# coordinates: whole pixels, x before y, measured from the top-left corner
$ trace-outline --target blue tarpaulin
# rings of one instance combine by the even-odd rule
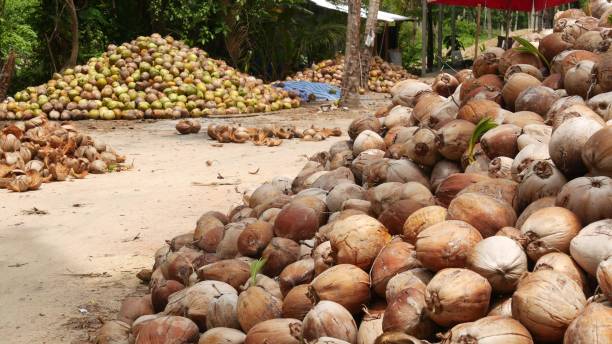
[[[321,83],[304,81],[283,81],[273,84],[274,87],[281,88],[288,91],[292,91],[299,95],[302,100],[307,101],[313,99],[309,99],[309,95],[313,95],[317,101],[326,101],[324,100],[332,101],[340,99],[341,91],[339,87],[333,86],[325,83]]]

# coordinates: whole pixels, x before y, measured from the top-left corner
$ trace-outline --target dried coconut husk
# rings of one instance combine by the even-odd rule
[[[572,48],[573,44],[573,40],[559,32],[558,32],[547,35],[541,39],[538,46],[538,49],[543,56],[549,61],[550,61],[557,55],[563,51]]]
[[[587,302],[580,286],[569,277],[563,274],[550,270],[541,270],[528,275],[520,281],[517,289],[512,298],[512,308],[513,318],[517,319],[529,330],[536,342],[559,342],[562,338],[567,327],[581,311]]]
[[[506,293],[514,291],[518,282],[522,275],[528,271],[527,261],[527,257],[520,244],[509,238],[501,236],[492,236],[481,241],[475,246],[468,257],[467,263],[467,267],[471,270],[476,272],[487,279],[495,292],[502,293]]]
[[[468,223],[476,228],[484,238],[492,236],[503,227],[515,225],[516,219],[516,213],[513,207],[508,203],[504,201],[481,193],[471,192],[459,194],[449,205],[447,217],[448,220],[460,220]]]
[[[417,259],[427,268],[433,271],[438,271],[446,268],[455,267],[464,267],[468,256],[473,247],[483,238],[476,228],[465,222],[456,220],[448,220],[428,227],[419,233],[416,240],[416,251]]]
[[[296,319],[272,319],[258,323],[248,331],[243,344],[264,344],[272,342],[280,344],[299,344],[302,337],[302,322]]]
[[[272,239],[274,226],[267,222],[260,220],[247,225],[245,229],[239,235],[237,243],[237,247],[240,254],[254,258],[259,256]]]
[[[381,296],[385,296],[387,284],[392,277],[401,272],[415,268],[421,267],[421,263],[416,258],[416,252],[414,246],[400,240],[394,240],[382,249],[374,261],[370,273],[371,282],[374,292]]]
[[[489,179],[489,177],[481,174],[471,173],[456,173],[451,175],[441,182],[437,189],[435,194],[436,200],[441,206],[447,207],[455,196],[463,189],[472,184]]]
[[[542,82],[542,86],[548,87],[554,90],[564,89],[563,88],[563,78],[561,74],[562,73],[554,73],[546,77]]]
[[[153,343],[162,343],[169,342],[196,343],[199,338],[199,334],[198,327],[194,322],[187,318],[179,316],[164,316],[148,321],[142,324],[134,335],[136,344]]]
[[[168,299],[172,294],[185,288],[185,286],[179,282],[172,280],[162,280],[159,282],[151,281],[151,299],[153,307],[156,312],[160,312],[164,310],[168,302]]]
[[[541,198],[550,196],[557,195],[562,188],[568,181],[561,172],[549,160],[536,160],[531,163],[528,168],[522,171],[520,177],[521,181],[518,187],[518,202],[520,209],[523,209],[533,202]]]
[[[368,274],[354,265],[348,264],[339,264],[327,269],[317,276],[310,284],[309,295],[315,304],[319,301],[325,300],[336,302],[341,305],[353,314],[357,314],[361,310],[361,305],[366,304],[370,299],[370,279]]]
[[[512,310],[511,306],[512,302],[512,297],[503,297],[496,300],[494,300],[489,310],[488,316],[501,316],[511,318],[512,316]]]
[[[315,265],[315,276],[317,276],[329,268],[334,265],[334,259],[332,255],[331,243],[329,241],[325,241],[320,244],[313,249],[312,255]]]
[[[513,48],[505,51],[500,58],[498,70],[501,75],[505,75],[507,69],[513,65],[520,64],[528,64],[540,69],[543,67],[543,64],[538,57],[527,52],[521,52],[518,50]]]
[[[612,302],[612,257],[607,259],[600,262],[597,269],[596,274],[596,278],[598,282],[599,287],[602,293],[607,297],[608,301]]]
[[[286,266],[298,260],[300,249],[300,245],[294,241],[286,238],[274,237],[263,251],[262,256],[266,261],[262,272],[268,276],[273,277],[279,275]]]
[[[569,209],[579,217],[583,226],[599,220],[612,217],[612,205],[609,201],[612,194],[612,179],[604,176],[596,177],[580,177],[572,180],[563,186],[557,195],[556,205]]]
[[[129,325],[130,325],[139,317],[143,315],[149,315],[154,313],[153,304],[152,305],[151,295],[147,295],[140,297],[128,297],[122,301],[121,307],[117,316],[117,320],[121,321]]]
[[[409,216],[416,211],[426,206],[434,205],[433,199],[430,199],[425,202],[411,199],[402,199],[393,203],[385,210],[381,213],[378,219],[388,230],[390,234],[395,235],[402,234],[404,224]]]
[[[461,106],[459,110],[457,115],[457,119],[461,119],[466,120],[475,124],[484,118],[490,118],[494,120],[501,114],[501,106],[497,103],[493,101],[485,99],[472,99]]]
[[[305,316],[314,306],[314,305],[311,299],[308,295],[309,288],[309,284],[303,284],[294,287],[288,292],[283,300],[282,311],[282,318],[293,318],[298,319],[302,321]]]
[[[219,327],[240,329],[240,323],[238,322],[237,311],[238,295],[234,294],[224,294],[219,297],[214,299],[209,303],[206,322],[208,329]]]
[[[552,133],[552,127],[549,126],[542,123],[535,123],[531,124],[528,124],[523,127],[522,134],[518,137],[517,142],[519,148],[519,152],[515,158],[520,155],[523,156],[527,153],[521,154],[521,151],[531,144],[543,144],[547,146],[550,140]]]
[[[384,332],[395,331],[403,332],[410,335],[420,338],[431,338],[437,327],[427,315],[427,305],[425,301],[425,296],[423,291],[411,288],[407,288],[400,292],[394,299],[390,301],[385,312],[382,325]]]
[[[435,224],[442,222],[446,219],[447,213],[446,208],[434,205],[430,206],[424,207],[412,213],[405,221],[402,230],[403,239],[414,245],[419,233],[425,229]]]
[[[402,183],[413,182],[417,182],[422,184],[428,188],[430,187],[428,179],[420,168],[414,163],[408,160],[402,160],[388,159],[384,158],[370,163],[363,171],[362,179],[365,186],[371,186],[387,182],[398,182]]]
[[[279,276],[279,281],[280,289],[283,295],[284,296],[297,285],[310,283],[314,277],[315,269],[314,271],[315,266],[313,258],[307,258],[305,259],[299,260],[285,267]]]
[[[241,327],[246,333],[257,324],[267,320],[278,318],[281,316],[282,305],[282,301],[264,289],[258,286],[251,286],[240,294],[238,298],[237,309],[237,316]]]
[[[281,211],[277,216],[274,225],[274,234],[279,237],[287,238],[295,241],[304,240],[312,238],[320,226],[319,220],[321,215],[314,209],[298,203],[290,203],[283,207]]]
[[[569,178],[580,176],[585,173],[587,169],[582,160],[581,156],[584,145],[593,134],[603,127],[599,122],[585,117],[570,118],[553,131],[549,145],[550,156],[557,168],[562,171],[565,176]]]
[[[337,264],[354,264],[361,268],[366,269],[370,267],[373,261],[383,247],[390,241],[391,237],[385,227],[379,222],[373,218],[366,215],[354,215],[335,223],[332,230],[328,235],[330,239],[332,254]],[[368,243],[364,247],[362,243]]]
[[[445,327],[464,322],[473,321],[485,316],[488,310],[489,302],[491,295],[491,286],[485,278],[472,271],[465,269],[449,268],[441,271],[436,274],[427,287],[425,295],[429,317],[439,325]]]
[[[450,160],[459,161],[462,155],[468,147],[468,142],[476,126],[472,123],[464,120],[453,120],[446,124],[439,130],[435,140],[436,147],[441,155]]]
[[[564,208],[558,207],[548,207],[536,211],[530,215],[520,228],[522,233],[527,237],[528,241],[526,251],[529,257],[534,261],[546,254],[552,252],[560,252],[569,253],[570,242],[578,233],[581,229],[580,219],[570,211]]]
[[[498,75],[492,74],[486,74],[477,78],[468,80],[461,85],[460,94],[460,98],[462,102],[467,101],[467,98],[471,98],[468,95],[478,88],[485,87],[491,87],[495,89],[501,90],[503,86],[503,81]]]
[[[206,319],[209,303],[215,298],[217,298],[224,294],[237,294],[236,290],[228,284],[220,281],[203,281],[174,293],[169,297],[167,306],[164,310],[164,314],[169,315],[180,315],[185,316],[197,324],[200,329],[206,329]]]
[[[518,321],[514,319],[502,316],[488,316],[473,322],[463,323],[455,326],[449,331],[440,336],[442,340],[441,344],[459,344],[472,342],[477,343],[483,343],[487,342],[491,339],[500,343],[515,344],[532,344],[533,340],[528,330]]]
[[[520,230],[514,227],[505,227],[501,229],[494,235],[498,236],[502,236],[507,237],[515,241],[516,242],[524,249],[526,248],[528,241],[526,237],[524,236]]]
[[[198,344],[243,344],[246,336],[242,331],[235,329],[231,328],[217,327],[208,330],[201,335]]]
[[[318,338],[325,337],[330,337],[346,341],[349,343],[356,343],[358,328],[351,314],[341,305],[335,302],[329,301],[320,301],[313,309],[308,312],[303,321],[303,339],[308,342],[312,342]]]
[[[97,331],[96,338],[96,344],[112,344],[129,343],[130,325],[122,321],[116,320],[105,321],[102,327]]]
[[[441,158],[435,146],[435,139],[436,135],[434,131],[430,129],[424,128],[416,131],[410,140],[403,145],[403,154],[408,158],[418,164],[429,166],[434,166],[437,161]]]
[[[432,190],[436,190],[441,182],[445,179],[452,174],[461,172],[460,166],[455,162],[447,160],[439,160],[434,166],[431,172],[430,181],[431,186]]]
[[[433,109],[441,105],[445,100],[445,98],[438,95],[438,94],[431,92],[433,93],[428,93],[419,98],[419,100],[414,107],[412,114],[412,120],[418,124],[424,121],[429,116]]]
[[[385,293],[385,299],[389,302],[395,298],[403,289],[412,288],[422,291],[424,293],[427,285],[433,277],[433,275],[430,270],[423,268],[414,268],[397,274],[391,278],[387,284],[387,287]]]
[[[612,219],[604,219],[592,223],[584,227],[576,237],[571,241],[570,250],[572,258],[588,273],[592,276],[596,275],[597,266],[603,261],[612,256]]]
[[[515,104],[515,111],[529,111],[534,112],[541,116],[545,116],[549,110],[551,105],[561,97],[551,88],[539,85],[541,86],[535,86],[529,87],[520,93],[517,98]]]
[[[546,270],[551,270],[565,274],[582,287],[583,291],[587,292],[589,286],[584,272],[569,255],[559,252],[551,252],[539,258],[534,266],[533,271]]]
[[[612,318],[612,308],[608,306],[594,302],[587,305],[584,309],[569,325],[564,335],[564,343],[598,343],[607,341],[603,338],[612,338],[612,330],[610,326],[608,326],[611,318]]]
[[[512,176],[515,181],[520,182],[524,176],[523,171],[529,168],[534,161],[545,160],[550,159],[550,157],[548,149],[548,145],[541,143],[532,143],[523,148],[514,158],[511,169]]]
[[[198,269],[196,272],[200,280],[215,280],[224,282],[229,284],[233,287],[238,290],[240,286],[244,284],[250,276],[250,265],[243,261],[238,259],[226,259],[206,265]]]

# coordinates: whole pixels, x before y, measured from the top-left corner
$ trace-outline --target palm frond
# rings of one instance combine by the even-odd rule
[[[517,51],[531,54],[539,58],[545,63],[549,70],[551,69],[551,65],[550,63],[542,53],[533,45],[527,40],[521,37],[517,36],[516,36],[512,38],[522,46],[514,49]]]
[[[469,141],[468,150],[468,159],[470,163],[474,163],[474,150],[475,146],[479,141],[482,136],[488,131],[498,126],[492,119],[487,117],[482,119],[477,125]]]

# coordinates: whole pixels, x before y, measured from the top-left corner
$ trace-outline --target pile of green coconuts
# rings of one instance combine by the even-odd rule
[[[300,99],[280,89],[264,84],[262,80],[239,72],[222,61],[210,58],[203,50],[189,47],[184,43],[169,36],[161,37],[158,33],[117,46],[111,44],[101,56],[92,58],[84,65],[79,65],[54,74],[52,79],[40,86],[26,88],[0,104],[0,120],[27,120],[37,116],[46,115],[50,120],[115,119],[133,120],[145,118],[162,119],[175,119],[185,117],[223,116],[243,113],[266,112],[299,107]]]
[[[348,128],[349,140],[336,142],[328,150],[313,155],[295,178],[277,177],[261,185],[229,212],[207,211],[197,221],[194,228],[178,234],[156,251],[152,268],[137,274],[149,287],[147,296],[126,298],[115,320],[107,321],[98,333],[98,343],[301,344],[408,344],[427,343],[456,344],[610,343],[612,336],[612,173],[611,52],[604,51],[605,43],[590,50],[573,49],[585,34],[609,39],[609,21],[587,16],[578,9],[557,13],[555,32],[540,39],[539,50],[551,58],[550,67],[538,55],[515,48],[505,51],[489,50],[468,70],[438,76],[432,86],[416,80],[401,81],[391,90],[393,105],[355,119]],[[575,80],[588,76],[582,85]]]

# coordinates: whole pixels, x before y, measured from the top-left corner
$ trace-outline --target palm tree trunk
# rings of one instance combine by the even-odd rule
[[[370,0],[367,15],[365,31],[364,43],[361,54],[361,76],[360,81],[361,87],[367,90],[368,88],[369,73],[373,51],[375,45],[377,18],[379,8],[380,0]]]
[[[13,74],[15,66],[15,60],[16,56],[14,51],[11,51],[8,56],[6,61],[3,67],[0,71],[0,101],[2,101],[6,98]]]
[[[72,37],[71,52],[70,57],[66,64],[64,68],[72,67],[76,65],[77,61],[79,46],[78,20],[75,4],[73,0],[65,0],[68,6],[71,18],[71,33]]]
[[[345,56],[343,79],[342,81],[340,105],[348,107],[360,107],[359,91],[360,81],[359,83],[360,75],[359,65],[360,61],[360,53],[359,49],[360,43],[360,24],[361,0],[348,0],[348,7]]]

